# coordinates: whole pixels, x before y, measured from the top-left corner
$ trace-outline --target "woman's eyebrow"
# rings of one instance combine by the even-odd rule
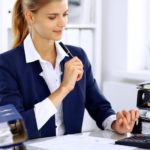
[[[59,13],[49,13],[46,15],[59,15]]]
[[[59,13],[49,13],[46,15],[59,15]],[[67,13],[68,13],[68,10],[67,10],[62,14]]]

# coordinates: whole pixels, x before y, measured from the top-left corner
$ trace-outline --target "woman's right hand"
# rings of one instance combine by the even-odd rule
[[[75,57],[65,63],[64,70],[64,77],[62,82],[60,86],[55,92],[51,93],[48,98],[52,101],[55,106],[57,107],[68,93],[72,90],[73,90],[76,82],[80,80],[81,80],[81,79],[83,75],[83,65],[79,58]]]
[[[76,81],[82,80],[81,79],[83,75],[83,65],[81,61],[78,57],[73,57],[73,58],[65,63],[64,70],[64,77],[62,82],[60,86],[66,88],[68,92],[69,92],[74,89],[74,88]]]

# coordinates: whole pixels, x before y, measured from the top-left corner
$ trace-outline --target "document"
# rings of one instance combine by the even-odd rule
[[[10,145],[12,142],[13,144],[13,135],[10,130],[10,128],[7,122],[2,122],[4,123],[0,123],[0,148],[1,146]]]
[[[85,134],[77,134],[62,136],[57,137],[43,140],[43,141],[31,143],[29,144],[28,145],[32,147],[44,149],[49,150],[94,150],[110,150],[108,149],[115,150],[132,150],[136,149],[135,147],[123,146],[119,145],[115,145],[115,140],[104,138],[89,136],[89,133]]]

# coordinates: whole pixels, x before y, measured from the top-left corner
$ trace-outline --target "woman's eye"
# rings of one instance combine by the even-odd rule
[[[57,16],[49,16],[48,19],[52,20],[56,19]],[[68,13],[66,13],[62,15],[64,16],[62,17],[67,17],[68,15]]]
[[[54,16],[52,17],[47,17],[51,20],[53,20],[57,17]]]
[[[67,13],[63,15],[64,17],[70,15]]]

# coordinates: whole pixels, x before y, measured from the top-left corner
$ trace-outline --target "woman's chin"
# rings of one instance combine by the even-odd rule
[[[58,36],[60,37],[55,37],[55,40],[58,41],[62,39],[62,36]]]

